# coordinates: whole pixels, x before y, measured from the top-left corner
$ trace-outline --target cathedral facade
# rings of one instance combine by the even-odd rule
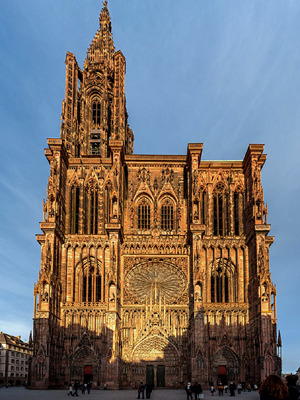
[[[125,95],[125,58],[121,51],[115,51],[106,0],[100,15],[100,26],[90,46],[82,70],[72,53],[67,52],[65,95],[63,102],[60,138],[49,139],[45,154],[51,166],[46,199],[43,203],[43,221],[37,239],[41,246],[41,266],[38,281],[34,286],[34,307],[33,356],[31,361],[30,388],[57,388],[76,380],[82,382],[92,381],[95,387],[134,388],[141,382],[150,381],[157,387],[183,387],[188,380],[199,380],[204,387],[219,380],[252,383],[258,383],[270,374],[281,374],[280,342],[277,338],[276,315],[276,288],[272,283],[269,268],[269,248],[272,243],[261,181],[261,171],[266,159],[263,144],[250,144],[242,161],[205,161],[201,159],[203,144],[190,142],[184,155],[141,155],[133,153],[134,135],[128,124]]]

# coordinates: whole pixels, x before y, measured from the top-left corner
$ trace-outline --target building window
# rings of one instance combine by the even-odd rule
[[[11,359],[11,363],[15,363],[15,360],[13,359]]]
[[[211,302],[220,303],[237,302],[237,286],[236,278],[235,269],[232,263],[227,259],[218,259],[217,262],[213,263],[211,273]]]
[[[71,192],[71,234],[78,234],[79,232],[79,199],[80,191],[79,187],[72,187]]]
[[[13,371],[14,370],[14,366],[11,366],[11,371]]]
[[[173,206],[170,200],[166,200],[161,207],[161,229],[166,231],[167,230],[173,230],[174,228],[174,219]]]
[[[15,356],[15,354],[12,350],[11,352],[11,356]]]
[[[202,224],[206,224],[206,192],[204,191],[202,191],[200,195],[200,223]]]
[[[84,269],[82,272],[82,276],[79,275],[79,282],[81,287],[81,293],[80,297],[82,302],[97,302],[101,301],[101,273],[100,268],[95,268],[93,264],[95,259],[92,259],[88,265]],[[81,284],[80,282],[81,278]]]
[[[98,234],[98,189],[96,188],[88,188],[85,193],[85,233],[88,234]]]
[[[138,205],[138,229],[145,230],[149,230],[150,228],[150,206],[147,200],[143,199],[142,203]]]
[[[229,234],[229,222],[230,224],[229,215],[228,198],[228,194],[224,191],[223,186],[219,186],[213,194],[213,230],[214,236],[225,236]]]
[[[95,100],[92,105],[93,117],[93,121],[94,125],[98,126],[100,125],[101,109],[101,105],[99,101],[100,100]]]
[[[12,374],[9,376],[14,377],[14,373],[10,373]]]
[[[233,197],[234,213],[234,233],[236,236],[240,236],[241,232],[240,216],[241,206],[241,198],[242,194],[237,192],[235,192]]]

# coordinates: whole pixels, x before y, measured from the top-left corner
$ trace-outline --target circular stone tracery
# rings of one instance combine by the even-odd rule
[[[131,269],[126,276],[125,281],[126,288],[131,295],[141,304],[152,302],[153,303],[157,303],[160,301],[169,304],[173,302],[182,295],[186,288],[187,284],[186,285],[187,280],[185,274],[173,264],[168,263],[164,261],[147,261],[149,262],[142,263]]]

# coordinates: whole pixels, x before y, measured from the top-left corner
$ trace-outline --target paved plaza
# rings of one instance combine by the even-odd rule
[[[4,388],[0,390],[0,400],[53,400],[58,400],[70,398],[72,397],[68,395],[68,390],[30,390],[22,388],[17,388],[13,387],[8,389]],[[101,390],[91,390],[90,395],[79,393],[79,397],[89,400],[97,399],[100,400],[135,400],[137,397],[137,390],[109,390],[105,391]],[[182,389],[155,389],[152,393],[151,400],[186,400],[186,392]],[[259,400],[259,395],[257,391],[255,392],[251,391],[240,394],[236,393],[235,400]],[[209,391],[204,391],[204,400],[216,398],[220,398],[217,393],[212,397]],[[230,395],[224,393],[223,399],[230,400]]]

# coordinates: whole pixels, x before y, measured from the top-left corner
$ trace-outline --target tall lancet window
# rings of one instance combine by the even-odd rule
[[[241,211],[243,208],[243,196],[241,192],[237,191],[235,191],[233,197],[233,210],[234,216],[233,214],[234,220],[234,235],[239,236],[242,234],[242,225],[241,220],[242,216]]]
[[[169,200],[171,199],[165,199],[161,207],[161,229],[164,230],[173,230],[174,228],[174,210],[173,203]]]
[[[88,234],[98,234],[98,188],[96,187],[91,186],[86,189],[85,194],[85,233]]]
[[[229,260],[224,258],[220,258],[213,263],[211,271],[211,302],[225,303],[237,301],[237,283],[235,269],[233,264]]]
[[[80,191],[79,187],[75,187],[77,186],[71,188],[71,225],[70,223],[71,230],[70,234],[78,234],[79,232],[79,197]]]
[[[96,267],[95,265],[95,261],[92,257],[89,262],[84,261],[85,265],[83,269],[78,276],[78,281],[81,294],[80,297],[82,302],[97,302],[101,301],[101,273],[100,266]]]
[[[99,100],[97,99],[93,101],[92,106],[93,122],[95,126],[96,127],[100,125],[101,111],[101,105]]]
[[[222,183],[220,183],[215,187],[213,194],[213,232],[214,236],[224,236],[228,235],[230,231],[229,226],[230,228],[229,207],[229,196]]]
[[[150,204],[148,200],[144,198],[139,204],[138,207],[138,229],[145,230],[149,230],[150,228]]]

